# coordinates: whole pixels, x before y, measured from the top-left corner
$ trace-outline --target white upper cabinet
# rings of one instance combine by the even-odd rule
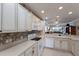
[[[23,32],[29,30],[27,31],[31,31],[32,29],[32,26],[34,23],[34,27],[33,25],[34,29],[32,30],[38,30],[40,27],[37,25],[39,25],[38,21],[39,23],[39,19],[35,16],[34,20],[33,17],[33,16],[32,12],[31,12],[26,9],[21,5],[16,3],[2,3],[4,4],[0,4],[0,31],[5,32],[18,32],[16,31],[21,32]],[[38,29],[38,27],[39,27],[39,28]],[[33,24],[32,24],[32,23],[33,23]]]
[[[2,9],[1,11],[2,7],[1,9],[1,2],[0,4],[0,31],[2,31],[1,26],[1,18],[2,14],[1,16]]]
[[[17,23],[17,19],[16,16],[17,16],[16,12],[16,8],[17,8],[15,3],[3,3],[2,7],[3,9],[2,14],[3,12],[2,17],[2,31],[5,32],[13,32],[17,31],[17,25],[16,27]]]
[[[38,30],[44,30],[44,21],[43,21],[39,19],[40,21],[39,20]]]
[[[33,24],[32,22],[32,29],[34,30],[38,30],[38,27],[39,23],[37,22],[39,22],[38,18],[34,15],[32,17]]]
[[[32,13],[28,11],[27,14],[27,21],[26,19],[27,25],[27,30],[30,31],[32,30]]]
[[[19,4],[18,5],[18,31],[26,31],[27,30],[26,26],[28,25],[26,24],[27,22],[26,23],[27,18],[26,20],[27,16],[27,11],[24,7]]]
[[[34,15],[32,17],[32,29],[35,30],[43,30],[44,26],[43,28],[44,25],[44,22]]]

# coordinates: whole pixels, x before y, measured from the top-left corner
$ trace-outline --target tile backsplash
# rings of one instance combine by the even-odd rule
[[[20,43],[25,41],[28,40],[27,35],[29,35],[25,32],[20,32],[16,33],[0,33],[0,51],[8,48]]]

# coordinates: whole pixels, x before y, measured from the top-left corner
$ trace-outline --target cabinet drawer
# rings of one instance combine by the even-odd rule
[[[36,56],[38,55],[38,48],[37,44],[35,44],[32,49],[33,55]]]
[[[32,56],[32,48],[28,48],[30,49],[26,50],[24,55],[27,56]]]

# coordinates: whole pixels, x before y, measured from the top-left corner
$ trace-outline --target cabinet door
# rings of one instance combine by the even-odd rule
[[[56,39],[55,40],[54,44],[55,48],[60,49],[61,49],[61,47],[60,40]]]
[[[25,56],[37,56],[38,54],[37,48],[38,49],[37,45],[36,44],[34,45],[27,50],[25,52]]]
[[[40,39],[38,43],[38,56],[41,56],[42,55],[43,47],[43,39]]]
[[[29,48],[29,49],[25,51],[25,56],[32,56],[33,55],[32,52],[32,48]]]
[[[32,21],[33,19],[32,28],[34,30],[39,30],[40,21],[39,20],[35,15],[32,15]]]
[[[68,41],[66,40],[60,40],[62,41],[61,45],[61,49],[66,50],[68,50]]]
[[[75,56],[75,45],[74,41],[71,40],[71,51]]]
[[[24,52],[19,55],[20,56],[24,56]]]
[[[32,30],[32,13],[28,11],[27,14],[27,21],[26,19],[27,25],[27,30],[30,31]]]
[[[79,47],[77,47],[77,54],[79,57]]]
[[[79,40],[77,40],[76,49],[77,47],[76,53],[77,51],[77,56],[79,56]]]
[[[38,54],[38,48],[37,44],[35,44],[32,49],[33,56],[37,56]]]
[[[52,48],[54,48],[54,39],[52,38],[46,38],[45,41],[45,47]]]
[[[2,7],[0,2],[0,31],[2,31],[1,26],[2,28],[1,22],[2,24],[1,20],[2,14],[1,13],[2,11]]]
[[[2,28],[3,32],[13,32],[17,30],[16,23],[17,25],[16,21],[17,23],[16,14],[17,16],[16,12],[16,8],[17,8],[15,3],[3,3],[2,7],[3,5],[3,10],[2,14],[3,12],[2,17]]]
[[[39,30],[43,30],[44,26],[44,21],[40,21],[40,23],[38,27]]]
[[[79,56],[79,41],[74,41],[74,54],[75,56]]]
[[[18,29],[19,33],[21,31],[26,31],[26,9],[22,6],[19,4],[18,5]]]

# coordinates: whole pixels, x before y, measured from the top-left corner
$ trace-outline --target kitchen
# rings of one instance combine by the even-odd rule
[[[79,16],[77,15],[79,15],[78,11],[79,13],[79,8],[75,7],[78,6],[79,6],[79,4],[77,3],[70,4],[70,3],[39,3],[40,4],[36,3],[32,4],[34,3],[0,3],[0,56],[47,56],[45,55],[50,56],[79,56],[79,41],[78,37],[79,33]],[[51,50],[50,52],[47,50]],[[52,8],[50,7],[51,5],[52,7]],[[55,52],[56,50],[56,54]],[[60,52],[57,52],[58,51]]]

